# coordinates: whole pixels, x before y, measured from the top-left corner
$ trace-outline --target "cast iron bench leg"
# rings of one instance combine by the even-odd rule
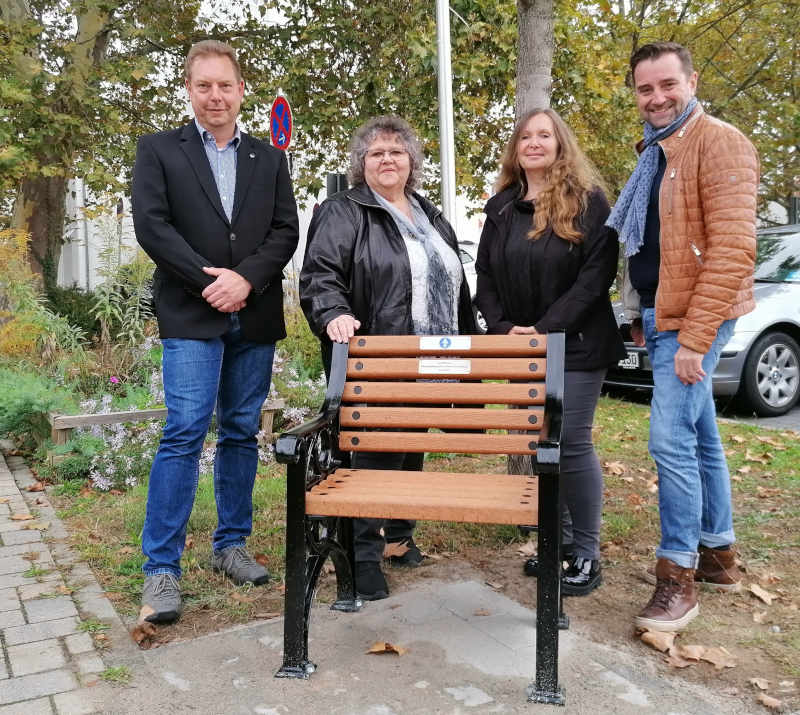
[[[565,704],[564,690],[558,686],[558,635],[561,606],[560,579],[561,571],[560,563],[561,517],[559,494],[559,474],[539,474],[539,512],[538,555],[540,567],[537,579],[536,680],[528,689],[528,701],[561,705]]]

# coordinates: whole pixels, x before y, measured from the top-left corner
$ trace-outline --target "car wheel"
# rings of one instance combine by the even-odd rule
[[[749,407],[762,416],[778,416],[786,413],[796,404],[800,395],[800,348],[796,340],[783,332],[771,332],[758,339],[751,349],[745,362],[743,378],[743,395]]]
[[[479,333],[484,334],[487,332],[487,325],[485,320],[482,314],[478,308],[474,304],[472,307],[475,320]]]

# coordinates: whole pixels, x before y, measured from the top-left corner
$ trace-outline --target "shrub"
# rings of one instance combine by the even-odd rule
[[[24,449],[31,450],[40,442],[48,438],[50,433],[50,427],[47,413],[53,411],[70,413],[76,408],[75,402],[70,396],[51,381],[41,376],[0,368],[0,433],[5,433],[17,440]]]
[[[280,349],[294,365],[296,369],[314,379],[318,378],[323,371],[319,340],[312,332],[300,307],[296,303],[287,305],[285,313],[287,332],[287,338],[280,343]]]
[[[53,286],[48,289],[46,297],[48,307],[52,312],[65,318],[70,324],[79,328],[90,338],[98,337],[100,330],[100,322],[92,313],[95,299],[93,293],[84,290],[76,286],[65,288]]]
[[[71,439],[64,445],[57,446],[49,451],[56,459],[51,459],[40,449],[38,456],[41,462],[39,473],[42,477],[54,483],[64,483],[76,480],[82,481],[88,478],[93,457],[104,449],[104,444],[103,440],[88,433],[74,433]]]

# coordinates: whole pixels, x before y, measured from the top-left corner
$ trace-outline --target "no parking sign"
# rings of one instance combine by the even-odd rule
[[[292,137],[293,121],[291,108],[288,101],[284,95],[279,91],[271,107],[270,114],[270,135],[273,146],[284,151],[288,149]]]

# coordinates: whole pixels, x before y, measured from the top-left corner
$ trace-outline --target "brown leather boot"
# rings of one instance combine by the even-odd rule
[[[655,631],[676,631],[686,626],[700,612],[697,597],[697,587],[694,580],[695,570],[690,568],[683,568],[667,558],[659,558],[656,565],[656,587],[653,595],[647,605],[635,618],[635,627]]]
[[[731,548],[724,550],[717,549],[701,545],[697,548],[699,552],[699,563],[695,575],[695,581],[707,584],[721,590],[734,592],[741,590],[741,584],[742,576],[735,562],[735,551]]]

